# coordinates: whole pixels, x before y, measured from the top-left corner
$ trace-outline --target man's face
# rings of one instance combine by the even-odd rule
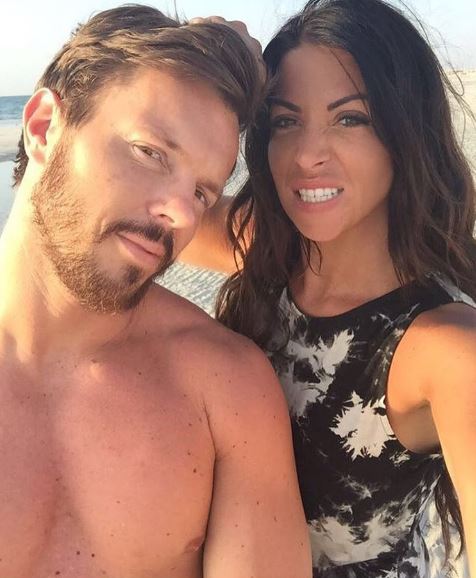
[[[59,278],[83,305],[94,311],[107,312],[123,311],[134,307],[144,295],[155,277],[165,271],[179,251],[190,241],[204,212],[217,201],[236,160],[239,130],[236,115],[228,109],[217,94],[205,84],[181,80],[163,71],[144,69],[125,85],[115,85],[98,95],[94,117],[78,129],[66,129],[51,154],[43,174],[32,195],[35,219],[45,250]]]

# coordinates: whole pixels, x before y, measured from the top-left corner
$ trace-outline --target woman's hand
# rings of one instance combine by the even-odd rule
[[[262,56],[262,47],[259,41],[249,34],[246,24],[240,20],[229,21],[219,16],[211,16],[206,18],[200,17],[191,18],[188,23],[192,25],[195,24],[200,24],[209,22],[227,26],[237,32],[253,55],[254,55],[257,62],[261,80],[264,83],[266,79],[266,68]]]

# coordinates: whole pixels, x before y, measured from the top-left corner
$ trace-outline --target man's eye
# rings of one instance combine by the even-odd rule
[[[157,150],[147,146],[135,144],[134,147],[140,156],[148,158],[159,162],[165,166],[165,160],[162,154]]]
[[[359,114],[346,114],[339,117],[337,122],[342,126],[352,128],[350,127],[363,126],[367,126],[371,124],[370,120],[367,116]]]
[[[196,198],[198,198],[201,203],[206,207],[204,208],[209,208],[210,206],[211,205],[209,200],[205,193],[199,189],[196,189],[195,194]]]

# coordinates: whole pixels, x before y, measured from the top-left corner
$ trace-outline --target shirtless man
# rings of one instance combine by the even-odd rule
[[[152,283],[191,238],[204,211],[216,202],[236,160],[239,129],[248,123],[255,101],[256,66],[239,37],[215,24],[179,25],[152,8],[131,6],[100,13],[81,28],[50,65],[25,109],[23,139],[16,170],[18,191],[1,240],[0,385],[0,578],[15,578],[309,578],[311,567],[305,526],[296,483],[286,405],[269,364],[253,344],[223,328],[191,304]]]

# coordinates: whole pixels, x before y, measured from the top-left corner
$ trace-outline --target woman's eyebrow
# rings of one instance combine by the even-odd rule
[[[330,103],[327,107],[328,111],[331,111],[345,104],[354,100],[360,100],[362,101],[367,100],[367,95],[362,93],[356,93],[354,94],[348,95]],[[269,97],[269,101],[270,105],[281,106],[290,110],[294,112],[299,113],[303,110],[297,105],[289,101],[285,100],[281,98],[272,96],[273,97]]]
[[[356,93],[344,97],[335,101],[331,103],[327,106],[328,111],[331,111],[351,101],[355,100],[359,100],[363,101],[367,100],[367,95],[365,94],[360,93]]]

